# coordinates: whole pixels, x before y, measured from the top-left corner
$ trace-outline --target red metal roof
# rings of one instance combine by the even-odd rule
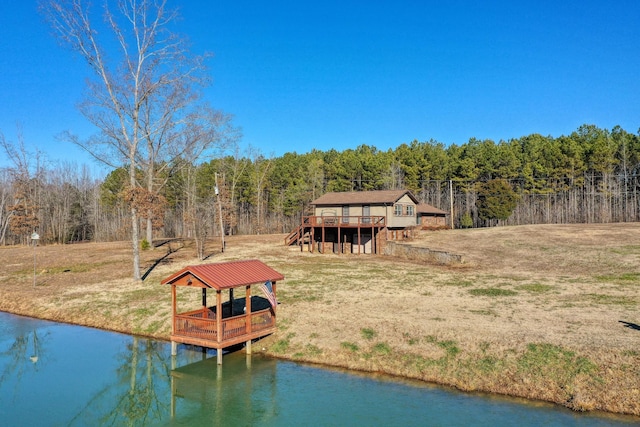
[[[226,289],[249,285],[269,281],[275,282],[285,279],[283,275],[260,261],[255,260],[246,260],[188,266],[161,281],[162,284],[171,284],[186,275],[191,274],[210,287],[217,289]]]

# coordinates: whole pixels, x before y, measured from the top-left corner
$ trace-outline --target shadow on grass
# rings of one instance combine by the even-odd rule
[[[625,327],[639,331],[640,331],[640,325],[633,323],[628,322],[620,320],[619,322],[623,324],[624,326]]]
[[[225,251],[226,247],[226,242],[223,242],[223,244],[220,250],[221,251],[213,251],[204,257],[203,260],[207,260],[215,255],[219,253],[223,253]]]
[[[155,248],[158,248],[162,246],[167,246],[167,253],[155,261],[147,270],[142,276],[143,282],[153,270],[161,263],[172,254],[185,247],[185,244],[183,240],[179,238],[175,238],[173,239],[165,239],[155,242]],[[205,256],[202,260],[207,260],[220,252],[221,251],[213,251]],[[179,246],[174,249],[170,244],[174,243],[174,248],[177,244]],[[221,252],[225,252],[223,247]]]
[[[155,261],[147,270],[141,278],[143,282],[153,270],[163,261],[172,254],[176,252],[184,246],[180,241],[180,246],[174,250],[171,246],[172,239],[168,239],[160,242],[155,245],[156,248],[162,246],[166,244],[168,248],[167,253]]]
[[[206,260],[210,259],[212,257],[218,253],[219,252],[211,252],[210,254],[206,255],[203,259],[203,261]]]

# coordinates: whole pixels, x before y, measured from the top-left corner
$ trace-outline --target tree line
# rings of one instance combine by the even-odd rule
[[[205,62],[209,54],[192,54],[187,38],[175,31],[178,12],[165,0],[102,2],[95,4],[87,0],[42,0],[39,8],[57,40],[84,63],[88,75],[85,96],[77,108],[97,132],[85,140],[67,131],[60,137],[79,146],[112,171],[102,180],[91,180],[85,170],[67,166],[49,167],[36,156],[28,155],[20,138],[17,144],[9,143],[0,133],[0,142],[13,166],[0,173],[0,244],[27,242],[29,234],[37,230],[43,241],[63,243],[90,240],[117,240],[128,238],[132,244],[133,278],[140,281],[140,248],[154,245],[154,236],[177,236],[194,238],[199,257],[204,256],[204,243],[214,234],[288,232],[309,210],[310,202],[327,191],[360,191],[380,189],[409,189],[421,200],[450,212],[453,225],[467,227],[508,223],[622,221],[637,220],[638,137],[617,127],[609,131],[587,124],[568,136],[553,138],[536,134],[507,141],[471,140],[462,145],[415,141],[384,152],[366,144],[353,149],[287,153],[275,159],[253,149],[240,153],[236,147],[240,132],[231,124],[231,116],[208,105],[202,93],[211,80]]]
[[[140,200],[134,201],[128,192],[130,178],[128,166],[115,168],[103,179],[92,178],[87,167],[68,164],[53,166],[25,152],[23,144],[10,144],[0,135],[0,141],[13,165],[0,173],[0,243],[5,244],[28,243],[28,236],[37,229],[43,241],[53,243],[124,240],[131,237],[130,204],[135,203],[142,214],[138,220],[151,223],[153,236],[193,238],[202,256],[207,239],[224,234],[286,233],[301,222],[301,216],[311,214],[310,203],[326,192],[408,189],[420,200],[447,211],[453,206],[454,227],[478,227],[499,224],[580,223],[636,221],[640,218],[640,137],[618,127],[608,130],[585,124],[569,135],[556,137],[534,134],[506,141],[470,139],[467,143],[446,145],[436,141],[413,141],[385,151],[367,145],[345,150],[313,150],[301,154],[290,152],[278,157],[268,157],[253,148],[242,152],[237,148],[213,159],[196,163],[182,156],[173,161],[180,165],[159,163],[152,172],[142,168],[135,170],[136,180],[150,184]]]

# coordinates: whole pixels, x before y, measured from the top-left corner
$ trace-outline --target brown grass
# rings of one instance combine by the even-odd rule
[[[426,232],[409,243],[463,255],[464,263],[450,266],[431,265],[387,257],[312,254],[283,246],[283,235],[230,237],[225,254],[215,253],[207,262],[257,257],[285,275],[285,281],[279,284],[278,332],[260,343],[265,352],[279,357],[433,381],[466,390],[479,390],[550,401],[578,410],[599,410],[640,415],[640,223],[596,225],[541,225],[485,229]],[[158,282],[186,264],[197,263],[189,245],[170,254],[159,263],[144,283],[132,283],[128,244],[123,243],[91,244],[38,247],[37,252],[37,288],[33,288],[33,248],[1,248],[0,310],[167,339],[169,331],[170,292]],[[168,253],[167,245],[142,254],[146,269]],[[179,292],[182,305],[198,304],[199,296]]]

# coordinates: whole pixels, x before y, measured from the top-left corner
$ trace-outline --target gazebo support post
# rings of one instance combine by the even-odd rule
[[[216,290],[216,314],[217,312],[216,321],[216,327],[217,339],[218,347],[216,348],[217,364],[220,365],[222,364],[222,350],[221,346],[222,336],[222,318],[223,320],[222,311],[222,299],[221,290]]]
[[[251,294],[251,285],[247,285],[245,293],[245,309],[247,318],[246,319],[246,333],[250,336],[252,332],[252,317]],[[248,356],[253,352],[251,347],[252,343],[251,339],[246,341],[245,347],[245,351]]]
[[[171,285],[172,309],[172,334],[175,334],[176,330],[177,303],[177,289],[176,285]],[[175,341],[171,341],[171,355],[176,357],[177,353],[177,344]]]

